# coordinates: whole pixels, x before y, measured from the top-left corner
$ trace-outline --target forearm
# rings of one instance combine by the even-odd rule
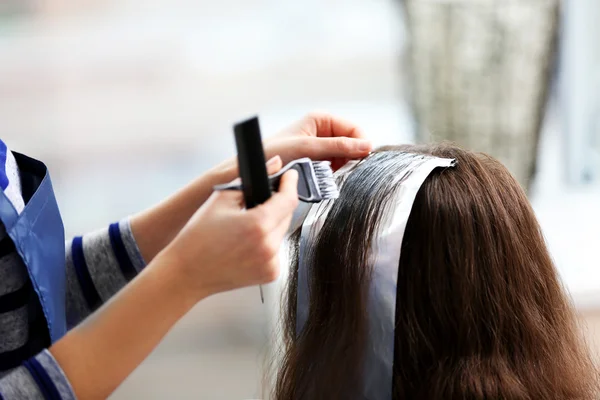
[[[144,259],[149,262],[168,245],[196,211],[201,207],[211,194],[214,185],[231,181],[237,177],[237,167],[235,162],[232,158],[213,168],[203,175],[159,204],[132,217],[131,226],[137,244]]]
[[[198,295],[193,298],[182,293],[181,285],[173,268],[165,258],[157,257],[142,273],[93,315],[49,349],[67,376],[78,398],[83,399],[103,399],[110,395],[123,381],[147,356],[157,345],[169,330],[202,296]]]

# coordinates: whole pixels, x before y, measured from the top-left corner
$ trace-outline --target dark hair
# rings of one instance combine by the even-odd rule
[[[343,399],[360,397],[361,372],[367,328],[366,299],[372,266],[368,263],[371,245],[382,215],[397,187],[390,178],[406,172],[405,152],[457,159],[456,168],[434,170],[419,189],[405,231],[399,263],[396,308],[393,399],[592,399],[598,395],[596,370],[578,329],[574,312],[559,281],[534,214],[523,190],[502,164],[490,157],[445,144],[432,146],[405,146],[380,148],[342,177],[341,191],[307,257],[310,294],[309,317],[300,334],[296,336],[297,256],[299,232],[294,237],[295,256],[284,303],[284,350],[274,389],[274,399]]]

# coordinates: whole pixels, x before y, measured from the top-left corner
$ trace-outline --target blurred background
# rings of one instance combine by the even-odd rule
[[[360,125],[376,145],[431,140],[453,140],[471,148],[489,152],[503,161],[527,189],[564,282],[595,340],[600,333],[600,263],[596,249],[600,244],[600,58],[600,2],[562,2],[555,0],[315,0],[220,0],[3,0],[0,4],[0,135],[10,147],[48,161],[69,236],[98,228],[155,203],[234,152],[231,124],[255,113],[259,114],[264,137],[274,134],[309,111],[322,110],[343,116]],[[112,399],[248,399],[261,397],[261,377],[272,346],[278,305],[278,283],[267,288],[267,305],[261,306],[257,287],[223,294],[203,302],[177,325],[166,340],[115,394]]]

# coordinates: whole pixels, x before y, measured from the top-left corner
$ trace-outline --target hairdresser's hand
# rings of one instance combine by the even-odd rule
[[[243,197],[241,191],[231,191],[215,192],[195,214],[171,243],[158,257],[167,259],[181,279],[181,286],[198,301],[209,295],[242,287],[270,282],[276,279],[279,274],[278,252],[291,220],[293,212],[297,205],[297,172],[289,171],[282,178],[280,189],[266,203],[249,210],[244,210]]]
[[[360,129],[356,126],[346,121],[328,114],[314,113],[309,115],[277,135],[265,141],[265,150],[267,158],[278,154],[282,159],[284,165],[293,160],[304,157],[308,157],[314,160],[331,160],[334,170],[338,169],[349,160],[365,157],[372,149],[371,143],[364,139]]]
[[[333,169],[338,169],[351,159],[364,157],[371,151],[371,144],[364,139],[359,129],[353,124],[326,114],[311,114],[265,142],[265,151],[268,158],[279,155],[282,159],[277,161],[279,166],[295,159],[306,157],[316,160],[331,160]],[[132,217],[131,226],[138,245],[144,258],[148,263],[171,242],[193,215],[211,195],[213,186],[229,182],[238,177],[237,161],[234,157],[216,166],[161,203]]]

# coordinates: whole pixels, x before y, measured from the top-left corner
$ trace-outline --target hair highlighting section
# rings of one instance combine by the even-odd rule
[[[344,184],[352,187],[352,179],[362,180],[360,174],[364,173],[374,176],[390,176],[386,183],[391,194],[382,207],[378,225],[374,232],[373,248],[364,261],[373,266],[369,279],[371,283],[366,294],[367,298],[366,312],[368,320],[361,384],[363,397],[370,399],[382,399],[391,398],[392,386],[394,343],[394,333],[398,263],[404,232],[414,200],[420,187],[429,174],[436,168],[454,166],[455,160],[408,153],[397,154],[392,157],[385,153],[376,153],[371,156],[368,164],[359,165]],[[308,279],[308,266],[313,255],[309,253],[314,245],[332,207],[334,214],[337,210],[335,203],[327,205],[325,209],[317,207],[309,213],[302,228],[299,256],[297,302],[297,333],[300,337],[310,312],[310,295]],[[376,186],[362,186],[366,197],[373,190],[377,190]],[[381,171],[371,171],[376,167]]]
[[[372,328],[370,294],[377,277],[376,255],[380,253],[380,241],[402,187],[402,178],[412,161],[406,159],[406,152],[458,160],[455,168],[436,168],[424,181],[414,199],[403,237],[393,246],[401,246],[395,296],[392,399],[507,399],[511,400],[566,399],[598,399],[598,376],[596,368],[578,330],[575,314],[561,285],[533,212],[524,192],[502,164],[487,156],[448,145],[391,147],[380,149],[340,176],[341,197],[334,202],[320,206],[317,215],[327,212],[323,219],[314,219],[322,226],[317,234],[304,243],[302,262],[306,277],[299,278],[300,230],[291,238],[295,254],[284,305],[284,351],[272,397],[278,400],[339,399],[365,398],[363,382],[378,369],[368,367]],[[304,289],[307,297],[307,311],[298,306]],[[304,288],[299,287],[300,278],[308,282]]]

